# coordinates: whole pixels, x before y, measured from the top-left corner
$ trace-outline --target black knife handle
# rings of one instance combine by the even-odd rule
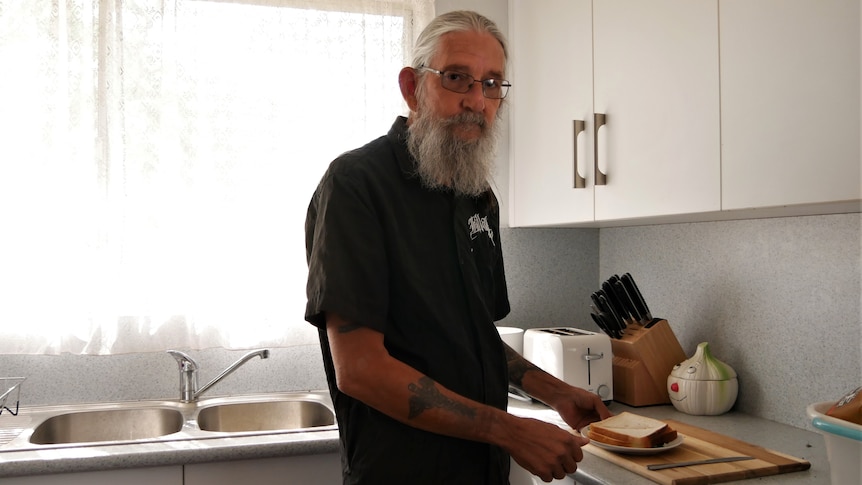
[[[640,312],[635,304],[631,295],[629,294],[621,280],[616,280],[613,285],[619,299],[630,314],[638,321],[642,321],[643,319]]]
[[[598,297],[599,293],[595,292],[590,295],[590,297],[593,305],[599,309],[603,308],[602,307],[601,303]]]
[[[628,272],[623,276],[629,280],[636,296],[638,302],[641,306],[642,313],[644,320],[654,320],[648,306],[638,286],[632,276]]]
[[[617,314],[615,309],[611,304],[603,291],[598,296],[602,305],[599,307],[603,310],[600,316],[608,316],[610,321],[605,323],[610,326],[613,325],[614,327],[615,334],[618,335],[617,338],[621,338],[626,327],[625,321]]]
[[[610,305],[614,310],[616,314],[620,319],[624,326],[630,318],[629,313],[626,308],[617,296],[616,290],[610,280],[609,280],[602,283],[602,289]]]
[[[612,338],[616,338],[615,333],[608,329],[600,315],[596,313],[591,312],[590,314],[594,322],[601,331]]]
[[[638,296],[636,289],[634,286],[633,281],[627,273],[621,279],[621,283],[625,291],[629,297],[632,304],[639,316],[639,320],[643,322],[649,321],[646,317],[647,310],[646,309]]]

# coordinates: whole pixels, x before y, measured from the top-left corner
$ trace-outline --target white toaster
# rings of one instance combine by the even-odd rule
[[[523,356],[541,369],[573,386],[579,387],[599,395],[603,401],[611,401],[613,397],[613,384],[612,369],[613,357],[610,339],[606,334],[566,327],[526,329],[523,338]]]

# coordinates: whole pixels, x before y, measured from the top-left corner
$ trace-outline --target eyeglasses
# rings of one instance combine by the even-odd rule
[[[474,83],[480,83],[482,88],[482,92],[485,97],[491,99],[501,99],[505,98],[511,85],[508,81],[490,78],[482,80],[477,80],[473,77],[467,74],[455,71],[441,71],[422,66],[418,70],[428,71],[436,74],[440,76],[442,87],[446,89],[454,92],[463,94],[468,92]]]

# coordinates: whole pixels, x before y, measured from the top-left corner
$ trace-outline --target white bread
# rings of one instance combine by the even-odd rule
[[[659,447],[677,438],[677,432],[665,423],[661,421],[627,412],[623,412],[599,422],[592,423],[587,434],[589,438],[604,443],[619,446],[646,448]]]
[[[607,444],[624,447],[643,448],[650,448],[659,447],[676,439],[678,435],[675,430],[669,428],[665,431],[656,435],[645,438],[633,438],[619,439],[605,435],[599,432],[590,429],[588,436],[591,440],[598,441]]]

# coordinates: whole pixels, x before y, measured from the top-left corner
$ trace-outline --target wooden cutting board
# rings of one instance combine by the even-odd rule
[[[683,443],[670,451],[653,455],[624,455],[608,451],[593,445],[584,446],[584,450],[660,484],[673,485],[697,485],[718,483],[806,470],[811,467],[810,462],[697,427],[673,420],[665,420],[668,424],[685,437]],[[647,465],[652,464],[678,462],[741,455],[754,457],[756,459],[743,461],[683,467],[654,471],[648,470]]]

